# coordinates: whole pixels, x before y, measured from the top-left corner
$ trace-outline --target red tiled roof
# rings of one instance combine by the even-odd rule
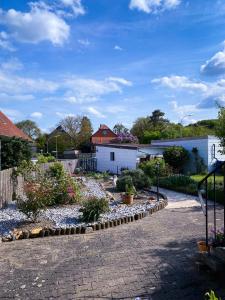
[[[116,138],[117,136],[109,127],[103,124],[101,124],[99,128],[92,136],[92,138],[97,137],[101,137],[105,138],[109,137],[112,138]]]
[[[14,125],[10,119],[0,111],[0,136],[11,137],[17,137],[26,140],[31,141],[33,140],[20,129]]]

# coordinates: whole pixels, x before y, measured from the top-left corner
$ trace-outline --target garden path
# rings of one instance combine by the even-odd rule
[[[183,195],[167,192],[169,200],[168,208],[135,222],[86,235],[79,235],[52,237],[40,239],[26,240],[0,244],[0,299],[19,299],[23,300],[52,299],[70,300],[75,299],[147,299],[168,300],[172,299],[193,300],[202,300],[206,291],[212,289],[225,300],[225,285],[204,272],[198,272],[193,259],[196,252],[196,241],[204,237],[204,217],[200,205],[188,205],[184,207],[182,201],[196,201]],[[181,207],[172,206],[180,200]]]

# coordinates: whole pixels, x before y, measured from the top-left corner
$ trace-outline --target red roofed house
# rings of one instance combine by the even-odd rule
[[[100,124],[100,126],[98,130],[92,135],[91,140],[92,144],[104,144],[109,143],[118,136],[107,126],[103,124]]]
[[[27,135],[20,129],[14,125],[12,121],[7,118],[0,110],[0,138],[3,137],[13,137],[20,138],[24,140],[26,140],[32,142],[32,139]]]

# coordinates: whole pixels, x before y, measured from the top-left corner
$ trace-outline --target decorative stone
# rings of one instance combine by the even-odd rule
[[[117,226],[117,220],[113,220],[113,225],[116,226]]]
[[[56,233],[54,234],[59,235],[61,234],[61,230],[62,229],[58,228],[56,229]]]
[[[100,230],[100,228],[101,228],[99,223],[97,224],[96,225],[96,230]]]
[[[93,233],[93,228],[90,226],[89,226],[85,228],[85,232],[86,234]]]
[[[73,226],[71,229],[71,234],[75,234],[76,232],[76,230]]]
[[[109,221],[110,228],[111,227],[115,226],[114,225],[114,222],[113,221]]]
[[[61,235],[65,235],[66,231],[66,229],[65,228],[61,228]]]
[[[101,223],[101,229],[105,229],[105,223]]]
[[[16,240],[21,239],[23,236],[23,231],[21,230],[14,229],[13,231],[13,235]]]
[[[82,226],[81,229],[80,233],[83,234],[87,233],[86,232],[86,227]]]
[[[139,219],[139,215],[137,214],[135,214],[134,217],[135,220],[138,220]]]
[[[30,232],[31,236],[35,236],[35,238],[38,234],[39,235],[43,228],[41,227],[36,227],[38,228],[34,228],[30,230]]]
[[[23,232],[23,239],[28,239],[29,237],[29,231],[25,230]]]
[[[121,220],[119,218],[117,221],[117,225],[121,225]]]
[[[109,222],[107,222],[109,221],[105,222],[105,228],[108,229],[109,227]]]
[[[80,227],[76,227],[76,234],[80,234],[81,232],[81,228]]]
[[[71,228],[67,227],[69,228],[66,228],[66,235],[70,235],[71,233]]]

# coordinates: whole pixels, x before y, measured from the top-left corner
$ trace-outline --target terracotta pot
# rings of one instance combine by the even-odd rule
[[[205,241],[198,241],[197,243],[199,252],[207,252],[208,250],[208,246],[207,246]]]
[[[133,204],[134,195],[130,195],[126,194],[123,196],[123,203],[129,205]]]

